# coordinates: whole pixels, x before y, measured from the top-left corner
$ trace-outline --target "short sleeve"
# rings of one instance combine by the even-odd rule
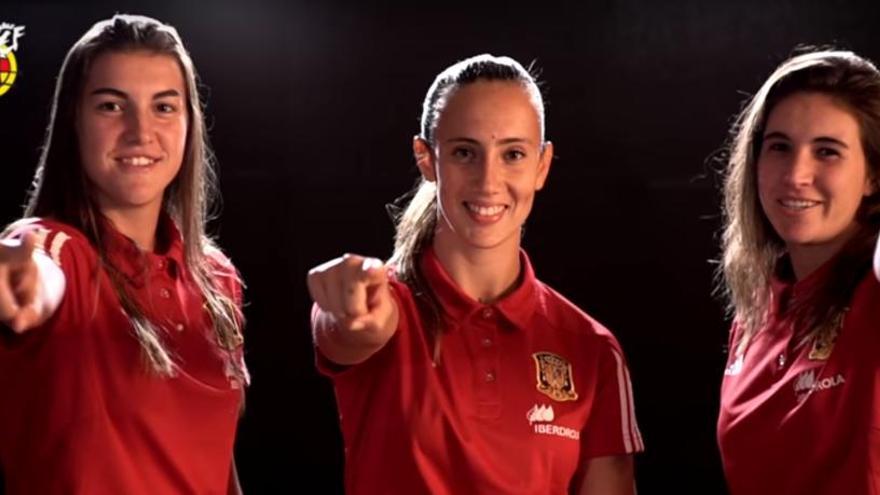
[[[96,252],[82,234],[71,227],[53,222],[36,221],[22,221],[19,226],[11,231],[7,238],[19,238],[29,231],[37,237],[36,248],[60,268],[65,278],[65,288],[62,300],[55,312],[43,325],[27,333],[36,335],[52,332],[71,332],[85,327],[95,314],[97,301],[98,281],[97,258]]]
[[[613,455],[633,454],[644,450],[643,440],[636,421],[632,389],[629,372],[622,352],[615,342],[608,342],[605,348],[599,355],[597,385],[592,408],[581,436],[582,448],[582,457],[589,458]]]

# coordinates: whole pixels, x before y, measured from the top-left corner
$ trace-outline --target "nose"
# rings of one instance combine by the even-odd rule
[[[796,186],[802,186],[812,184],[815,176],[817,164],[810,149],[806,148],[798,151],[792,154],[788,164],[785,175],[788,182]]]
[[[501,159],[490,154],[484,155],[477,167],[476,179],[480,190],[487,193],[493,193],[499,191],[503,175],[503,164]]]
[[[148,109],[135,108],[133,107],[128,109],[125,116],[125,130],[124,137],[127,143],[132,144],[145,144],[150,143],[153,139],[153,125],[152,116]]]

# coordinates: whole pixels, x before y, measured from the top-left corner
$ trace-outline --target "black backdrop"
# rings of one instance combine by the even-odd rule
[[[622,343],[631,367],[639,422],[649,450],[637,458],[637,479],[641,493],[725,493],[713,432],[727,331],[720,304],[711,297],[713,258],[717,256],[718,193],[709,158],[717,153],[745,93],[754,92],[768,73],[797,43],[836,44],[875,59],[880,55],[880,35],[874,34],[880,7],[833,0],[810,6],[803,2],[657,2],[634,0],[559,3],[443,2],[322,4],[317,2],[266,3],[114,2],[32,2],[0,3],[0,21],[27,26],[17,56],[21,73],[12,90],[0,98],[0,224],[19,216],[43,137],[55,75],[68,48],[93,22],[117,12],[150,14],[178,27],[205,83],[212,140],[219,160],[224,201],[222,217],[212,228],[247,280],[247,355],[253,378],[235,452],[243,485],[248,493],[292,493],[317,484],[319,493],[341,493],[342,449],[330,383],[315,373],[308,326],[309,301],[303,277],[311,266],[347,251],[383,256],[390,253],[392,228],[382,206],[407,190],[418,176],[409,151],[424,94],[437,71],[458,60],[480,52],[510,55],[525,63],[535,59],[546,85],[548,133],[558,152],[546,190],[539,195],[524,241],[540,277],[611,328]]]

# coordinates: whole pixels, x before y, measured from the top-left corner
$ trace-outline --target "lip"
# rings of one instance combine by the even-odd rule
[[[779,197],[776,202],[782,211],[791,214],[798,214],[812,210],[823,205],[824,201],[809,198],[794,196]]]
[[[112,158],[115,164],[124,170],[129,171],[144,171],[153,169],[156,165],[162,161],[163,156],[150,153],[129,152],[116,154]]]
[[[508,205],[496,203],[492,203],[472,201],[464,201],[463,205],[470,218],[477,223],[486,225],[495,223],[500,220],[509,209]]]

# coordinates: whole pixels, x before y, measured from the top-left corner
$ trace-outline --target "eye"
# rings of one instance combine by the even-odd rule
[[[525,158],[527,154],[523,150],[519,149],[511,149],[504,152],[504,160],[507,162],[516,162]]]
[[[786,152],[791,149],[791,145],[784,141],[768,141],[765,145],[765,150],[772,152]]]
[[[103,112],[118,112],[122,110],[122,107],[120,103],[115,101],[100,101],[96,106],[96,110]]]
[[[475,151],[468,147],[460,146],[454,148],[451,153],[452,157],[459,161],[468,161],[473,160],[476,155]]]
[[[176,105],[170,103],[164,102],[160,102],[155,105],[156,110],[160,113],[165,113],[165,114],[177,112],[178,109]]]
[[[841,156],[841,153],[837,149],[830,147],[821,147],[816,150],[816,155],[821,158],[835,158]]]

